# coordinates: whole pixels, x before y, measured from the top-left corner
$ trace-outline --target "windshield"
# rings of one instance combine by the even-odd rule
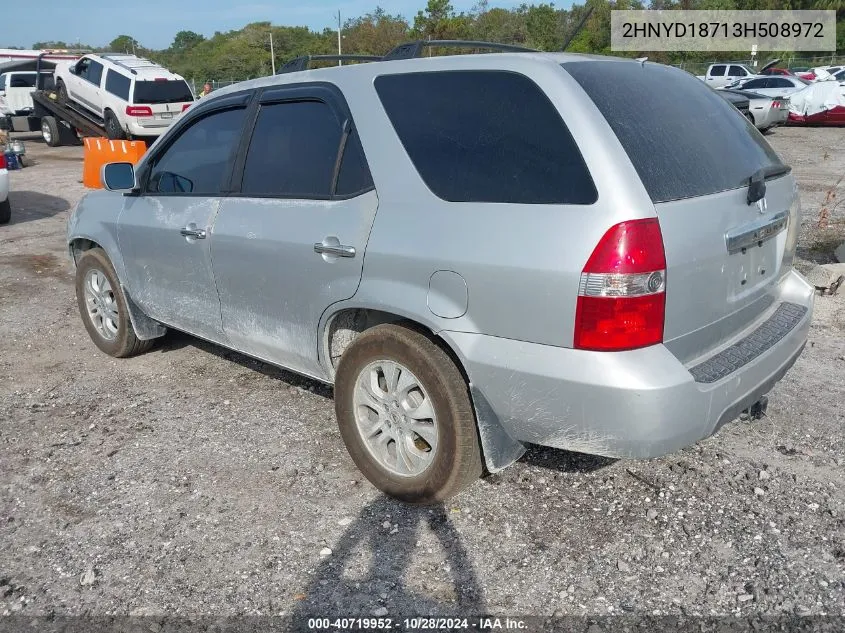
[[[157,80],[149,81],[144,81],[136,80],[135,85],[133,103],[138,104],[158,104],[192,102],[194,98],[188,85],[184,80],[171,80],[161,81]]]

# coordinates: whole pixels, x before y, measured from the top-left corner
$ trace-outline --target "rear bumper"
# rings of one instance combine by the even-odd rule
[[[786,333],[755,357],[714,382],[697,382],[689,369],[708,359],[698,359],[686,367],[662,345],[618,353],[591,352],[533,344],[476,334],[441,332],[461,357],[474,389],[483,395],[501,427],[515,440],[611,457],[644,458],[667,454],[707,437],[762,397],[792,367],[806,343],[812,316],[813,289],[793,270],[781,284],[780,300],[805,308]],[[747,338],[772,317],[773,309],[738,339]]]
[[[169,121],[158,120],[151,118],[132,118],[127,121],[127,131],[134,136],[157,136],[162,134],[179,118],[176,116]]]

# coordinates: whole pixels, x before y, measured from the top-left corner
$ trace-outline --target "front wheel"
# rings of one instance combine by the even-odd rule
[[[138,340],[131,323],[126,301],[115,272],[105,252],[100,247],[83,252],[77,263],[75,285],[79,310],[84,324],[92,340],[100,350],[111,356],[120,358],[127,357],[142,353],[152,346],[153,340]]]
[[[421,504],[441,502],[455,495],[481,476],[482,466],[476,423],[466,381],[449,356],[429,338],[411,329],[391,324],[377,326],[361,334],[344,352],[337,369],[335,388],[335,407],[341,435],[354,462],[371,483],[387,494],[406,502]]]

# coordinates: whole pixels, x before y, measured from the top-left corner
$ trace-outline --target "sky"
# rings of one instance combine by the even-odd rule
[[[251,22],[270,21],[275,25],[304,26],[319,31],[326,27],[336,28],[337,11],[341,10],[342,20],[364,14],[381,5],[389,14],[401,14],[411,22],[418,11],[425,7],[426,0],[315,0],[249,0],[237,7],[232,0],[145,0],[130,2],[104,3],[100,0],[39,0],[37,12],[33,10],[31,3],[23,1],[4,2],[0,27],[0,47],[17,46],[29,48],[37,41],[79,42],[102,47],[121,34],[131,35],[145,47],[159,49],[169,47],[176,33],[187,29],[210,37],[214,32],[238,29]],[[489,0],[489,7],[513,8],[525,0]],[[470,10],[477,0],[451,0],[457,12]]]

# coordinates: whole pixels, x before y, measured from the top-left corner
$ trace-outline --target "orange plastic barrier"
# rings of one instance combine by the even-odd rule
[[[134,165],[139,161],[146,151],[147,147],[145,142],[141,141],[110,140],[106,138],[93,138],[87,137],[83,139],[84,143],[83,174],[83,185],[88,188],[103,188],[101,180],[101,169],[104,164],[115,162],[129,162]]]

